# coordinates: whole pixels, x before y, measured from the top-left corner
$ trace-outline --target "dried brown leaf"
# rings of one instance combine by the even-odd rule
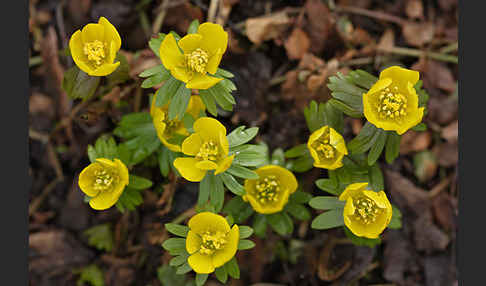
[[[408,0],[406,4],[406,6],[405,10],[408,17],[413,19],[417,18],[419,19],[423,19],[423,5],[421,0]]]
[[[412,130],[407,131],[402,137],[400,144],[400,154],[405,155],[414,152],[422,151],[427,149],[430,145],[432,140],[432,136],[429,131],[417,132]]]
[[[295,28],[287,39],[284,45],[288,55],[289,59],[301,59],[304,55],[309,50],[310,46],[310,41],[308,36],[303,30],[299,28]]]
[[[322,1],[318,0],[307,0],[305,4],[305,11],[309,22],[306,26],[306,30],[309,36],[311,45],[310,50],[314,53],[319,53],[323,51],[327,40],[329,36],[332,29],[333,23],[330,12],[328,8]]]
[[[432,41],[434,37],[435,30],[435,26],[433,23],[429,22],[418,23],[414,22],[406,22],[402,28],[402,32],[405,39],[407,43],[413,46],[420,47]]]
[[[267,40],[274,39],[280,37],[282,33],[286,30],[290,23],[290,19],[285,11],[279,11],[265,16],[252,18],[248,18],[245,23],[246,31],[247,36],[250,41],[258,45]]]

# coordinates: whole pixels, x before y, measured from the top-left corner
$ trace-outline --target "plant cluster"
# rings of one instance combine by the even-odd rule
[[[162,63],[140,73],[142,89],[162,85],[150,98],[150,111],[125,114],[112,133],[118,140],[110,135],[102,135],[87,151],[91,163],[79,174],[79,186],[90,206],[97,211],[115,206],[122,212],[133,210],[144,201],[139,191],[152,187],[152,181],[132,173],[136,164],[147,164],[159,167],[161,176],[167,177],[171,174],[199,184],[196,214],[184,225],[169,223],[164,226],[175,237],[166,240],[161,246],[174,256],[170,262],[178,275],[194,270],[196,285],[203,285],[211,273],[224,284],[229,277],[239,278],[240,274],[235,255],[237,251],[253,248],[256,244],[248,239],[254,232],[257,237],[265,237],[269,229],[282,236],[292,234],[295,220],[309,220],[313,217],[308,205],[320,213],[312,219],[311,228],[320,230],[341,227],[354,244],[373,247],[380,242],[380,236],[386,228],[401,228],[401,212],[387,199],[382,172],[377,161],[383,152],[387,163],[392,163],[398,155],[401,135],[410,129],[425,130],[426,126],[421,121],[426,111],[427,93],[422,89],[418,72],[397,66],[387,67],[377,77],[362,70],[355,70],[346,75],[339,74],[330,77],[328,86],[333,98],[323,103],[311,102],[304,112],[310,135],[306,142],[285,151],[279,148],[270,153],[265,143],[249,144],[258,133],[258,127],[241,126],[229,131],[217,120],[218,108],[231,112],[236,102],[231,93],[237,89],[231,79],[234,75],[219,66],[228,44],[228,35],[219,24],[200,23],[192,22],[184,38],[173,32],[152,38],[148,44]],[[66,73],[62,86],[71,97],[85,100],[93,96],[103,96],[114,86],[127,80],[127,61],[119,52],[121,39],[115,27],[102,16],[97,24],[89,24],[72,35],[69,44],[71,54],[76,65]],[[306,172],[312,168],[327,169],[327,177],[316,180],[316,186],[330,195],[314,197],[302,187],[293,172]],[[366,118],[366,123],[355,138],[347,142],[343,136],[343,117]],[[102,249],[110,249],[113,242],[102,237],[111,232],[108,224],[87,231],[93,244]],[[226,189],[233,198],[225,202]],[[172,275],[166,267],[160,271]],[[242,225],[250,221],[252,227]],[[100,85],[103,78],[107,84]]]

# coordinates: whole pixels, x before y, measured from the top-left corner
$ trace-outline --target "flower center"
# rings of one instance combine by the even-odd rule
[[[218,158],[219,153],[218,146],[218,145],[211,140],[212,141],[207,141],[202,144],[199,151],[196,155],[196,159],[200,160],[201,161],[208,161],[206,160],[212,161],[216,161]]]
[[[392,92],[389,87],[380,92],[379,98],[379,102],[377,108],[381,118],[391,119],[398,118],[406,115],[407,101],[406,97],[398,92],[398,86],[394,86]]]
[[[203,254],[210,255],[214,253],[214,252],[223,248],[227,241],[226,238],[226,233],[224,233],[220,231],[214,232],[207,231],[201,236],[202,240],[202,243],[200,249],[200,253]]]
[[[328,159],[332,159],[334,158],[336,154],[335,149],[330,143],[330,139],[329,130],[327,130],[320,138],[313,143],[313,147],[316,151],[317,152],[319,157],[322,158]]]
[[[175,130],[179,128],[182,122],[181,121],[176,119],[170,120],[168,118],[168,112],[166,111],[164,111],[165,115],[163,119],[161,120],[166,126],[164,132],[165,135],[170,136],[174,133]]]
[[[365,224],[369,224],[375,222],[376,219],[381,212],[382,210],[378,207],[374,201],[366,197],[363,197],[356,200],[354,205],[356,209],[355,214],[355,218]]]
[[[263,204],[277,201],[278,197],[278,195],[280,192],[280,184],[276,177],[274,175],[270,175],[266,177],[257,181],[256,186],[257,193],[256,194],[256,200]]]
[[[109,189],[116,182],[117,178],[117,176],[115,176],[111,173],[106,171],[107,170],[98,170],[94,172],[95,177],[93,189],[100,191],[105,191]]]
[[[199,48],[198,48],[191,53],[185,55],[186,63],[190,70],[200,73],[204,73],[209,59],[208,53],[203,50]]]
[[[88,58],[89,61],[94,62],[97,66],[101,65],[102,60],[106,57],[105,52],[106,43],[104,43],[98,40],[95,40],[95,41],[87,43],[84,44],[84,53]]]

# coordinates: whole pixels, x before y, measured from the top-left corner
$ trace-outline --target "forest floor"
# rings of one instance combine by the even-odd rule
[[[232,113],[226,112],[219,117],[229,130],[241,125],[260,127],[257,142],[266,142],[272,151],[279,147],[285,150],[306,142],[309,135],[302,110],[312,99],[323,103],[331,97],[327,85],[329,76],[359,68],[376,75],[385,66],[396,64],[419,71],[430,97],[424,122],[429,126],[426,132],[409,131],[402,138],[399,157],[389,166],[382,157],[379,162],[384,174],[386,191],[391,200],[402,212],[403,228],[385,231],[382,244],[374,248],[360,247],[347,243],[342,229],[323,231],[311,230],[309,221],[296,224],[293,235],[283,238],[271,232],[265,240],[253,239],[257,247],[237,254],[242,276],[240,280],[231,280],[227,285],[389,285],[416,285],[439,286],[457,285],[456,244],[458,189],[457,185],[458,159],[458,105],[457,82],[458,17],[457,0],[294,0],[290,1],[268,0],[185,0],[97,0],[29,0],[30,72],[29,122],[30,174],[33,180],[29,198],[29,285],[74,285],[80,276],[76,270],[94,263],[103,271],[105,285],[162,285],[157,276],[158,267],[168,263],[170,256],[160,245],[169,236],[162,225],[181,215],[190,215],[197,200],[197,185],[179,179],[174,193],[168,196],[157,190],[167,183],[156,168],[139,167],[154,183],[154,189],[143,191],[144,203],[132,212],[120,213],[115,207],[101,213],[90,209],[77,185],[77,178],[81,170],[90,163],[85,149],[102,134],[111,132],[124,113],[148,110],[148,94],[155,91],[140,88],[139,72],[161,62],[146,45],[152,35],[173,30],[183,35],[193,19],[220,23],[230,35],[229,47],[221,66],[235,74],[234,81],[238,89],[234,94],[237,102]],[[122,51],[129,61],[131,79],[103,98],[83,102],[70,100],[61,88],[63,74],[74,63],[65,53],[71,33],[90,22],[95,22],[103,15],[118,29],[122,39]],[[114,235],[114,247],[109,253],[89,246],[84,230],[101,223],[111,223]],[[323,195],[313,182],[327,173],[322,168],[296,175],[308,193]],[[364,120],[346,118],[344,135],[348,141],[363,127]],[[275,248],[278,244],[288,250],[284,256]],[[214,278],[206,285],[221,285]],[[116,107],[121,100],[127,104]]]

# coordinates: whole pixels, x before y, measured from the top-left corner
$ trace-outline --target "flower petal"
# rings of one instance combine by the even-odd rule
[[[165,37],[161,44],[159,51],[159,54],[162,62],[165,67],[166,68],[172,71],[175,67],[179,67],[183,66],[184,62],[184,55],[180,51],[175,39],[173,35],[169,33]]]
[[[348,153],[345,141],[341,134],[340,134],[335,130],[333,128],[329,127],[330,140],[330,144],[339,152],[345,155],[349,154]]]
[[[178,42],[178,46],[183,50],[184,54],[188,54],[192,52],[196,49],[200,47],[201,42],[203,38],[204,37],[199,34],[189,34],[181,38]]]
[[[105,76],[110,74],[117,69],[120,64],[120,62],[115,62],[117,63],[109,64],[107,63],[100,66],[100,67],[88,74],[92,76]]]
[[[195,215],[189,220],[188,225],[191,231],[195,232],[197,234],[201,234],[209,230],[214,231],[220,231],[226,233],[230,231],[230,227],[228,223],[224,217],[210,212],[202,212]]]
[[[195,156],[199,151],[203,143],[200,134],[196,133],[194,133],[185,139],[182,144],[182,152],[187,155]]]
[[[232,228],[230,232],[228,233],[226,245],[225,245],[224,249],[216,251],[212,256],[212,263],[216,268],[221,266],[232,259],[235,255],[236,254],[240,236],[239,233],[239,229],[238,225],[235,224]]]
[[[192,96],[191,97],[186,112],[190,114],[195,120],[199,118],[201,113],[201,111],[205,111],[206,108],[200,96],[194,95]]]
[[[177,66],[170,70],[172,76],[181,81],[185,83],[188,83],[192,77],[192,73],[188,70],[185,68]]]
[[[114,161],[118,170],[118,173],[120,181],[119,183],[125,186],[129,184],[129,173],[128,169],[125,165],[121,160],[115,158]]]
[[[365,189],[368,184],[369,183],[365,182],[363,183],[355,183],[348,185],[339,197],[339,200],[343,201],[350,197],[352,198],[357,194],[361,192]]]
[[[214,174],[217,175],[226,171],[231,166],[235,156],[235,154],[232,155],[228,157],[225,157],[219,164],[218,168],[216,169]]]
[[[201,43],[201,48],[206,51],[210,53],[211,56],[219,52],[219,53],[223,54],[226,50],[228,45],[228,33],[224,31],[221,25],[207,22],[199,25],[197,33],[203,36],[203,39]]]
[[[113,206],[118,200],[122,193],[124,189],[124,185],[122,189],[118,187],[112,191],[108,192],[107,191],[103,192],[101,192],[96,196],[92,198],[89,202],[89,204],[93,209],[98,210],[104,210],[109,208]]]
[[[174,160],[174,166],[178,171],[181,175],[183,177],[187,180],[193,182],[199,182],[203,179],[206,174],[206,171],[199,169],[195,166],[198,161],[194,158],[190,157],[191,158],[185,157],[179,157]]]
[[[202,117],[194,122],[193,127],[194,131],[201,136],[202,141],[206,141],[211,140],[215,143],[220,142],[220,134],[226,135],[226,130],[225,126],[215,119],[210,117]]]
[[[76,65],[83,71],[89,74],[93,71],[93,70],[90,65],[86,64],[87,60],[87,58],[84,52],[83,48],[84,46],[82,38],[82,34],[81,30],[77,30],[71,37],[69,42],[69,46],[72,57]]]
[[[417,71],[406,69],[399,66],[392,66],[388,68],[387,68],[382,71],[381,70],[380,77],[379,75],[380,80],[384,78],[391,78],[393,81],[393,83],[398,85],[399,89],[403,88],[404,90],[407,86],[407,83],[410,82],[413,86],[418,82],[419,78],[419,72]]]
[[[367,93],[372,95],[384,89],[390,85],[391,83],[392,85],[392,79],[390,78],[381,78],[380,76],[380,78],[371,88]]]
[[[93,187],[93,183],[95,179],[95,174],[94,176],[95,171],[104,169],[100,163],[92,163],[82,170],[82,171],[79,176],[78,180],[78,184],[82,192],[86,194],[88,196],[92,197],[96,196],[99,192],[99,190],[95,190]]]
[[[115,44],[115,50],[117,51],[120,49],[121,45],[121,38],[118,32],[114,26],[104,17],[100,17],[98,23],[102,25],[104,28],[104,36],[105,42],[110,43],[112,40]]]
[[[212,170],[217,169],[218,165],[211,161],[207,160],[205,161],[199,161],[196,165],[197,168],[204,170]]]
[[[83,43],[87,43],[92,42],[96,40],[104,42],[104,38],[105,32],[104,26],[96,23],[90,23],[83,27],[82,32],[82,37]]]
[[[215,268],[213,265],[211,256],[207,255],[204,255],[198,252],[193,254],[189,257],[187,261],[190,266],[196,273],[201,274],[208,274],[214,272]]]
[[[200,251],[199,250],[201,246],[202,240],[200,236],[194,232],[190,230],[187,235],[186,240],[186,249],[189,254],[192,254],[198,251]]]
[[[190,89],[197,89],[204,90],[210,88],[221,81],[223,79],[210,76],[206,74],[194,73],[193,77],[187,82],[186,87]]]
[[[215,74],[221,61],[223,54],[224,53],[216,53],[210,58],[206,66],[206,68],[207,72],[211,74]]]

